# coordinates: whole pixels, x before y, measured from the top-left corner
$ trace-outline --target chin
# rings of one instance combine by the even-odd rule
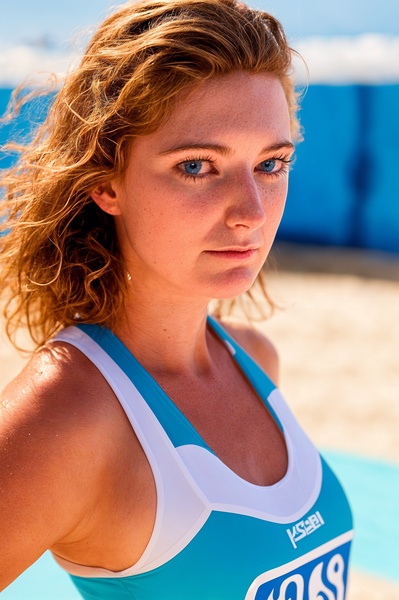
[[[218,282],[213,282],[211,295],[212,299],[219,300],[229,300],[241,295],[248,291],[252,286],[255,281],[259,271],[255,272],[246,270],[227,274],[223,274],[222,276],[218,276]]]

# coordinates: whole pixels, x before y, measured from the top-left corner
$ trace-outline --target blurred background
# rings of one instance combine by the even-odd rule
[[[281,386],[299,420],[343,480],[354,511],[357,532],[353,550],[353,571],[347,600],[393,600],[399,597],[399,441],[399,70],[399,5],[397,0],[361,0],[322,2],[315,0],[255,0],[249,4],[269,11],[281,20],[291,44],[307,62],[296,61],[296,82],[302,98],[300,116],[304,133],[290,181],[287,205],[272,257],[273,268],[268,275],[271,294],[277,306],[274,317],[258,326],[273,340],[281,355]],[[54,2],[47,0],[0,0],[0,114],[5,110],[12,90],[28,77],[44,82],[50,72],[62,73],[76,63],[93,29],[118,2],[107,0],[73,0]],[[5,599],[78,598],[71,585],[47,555],[2,594]],[[46,104],[37,103],[14,123],[0,126],[0,144],[24,134],[45,115]],[[19,371],[24,362],[2,337],[0,351],[0,388]],[[0,151],[0,167],[7,167],[15,157]]]
[[[279,239],[311,244],[367,248],[399,253],[399,179],[398,175],[399,103],[399,6],[397,0],[383,0],[378,6],[373,0],[337,0],[333,3],[310,0],[257,0],[256,5],[269,11],[281,20],[292,46],[302,55],[309,69],[309,79],[301,63],[297,60],[297,82],[303,93],[301,116],[306,142],[298,147],[296,164],[292,175],[289,202],[280,230]],[[11,2],[0,0],[2,14],[0,29],[0,110],[5,108],[11,89],[27,77],[50,71],[63,71],[77,59],[92,29],[115,3],[108,0],[75,0],[55,3],[45,0]],[[10,128],[2,128],[0,141],[10,134]],[[3,167],[9,160],[3,158]]]

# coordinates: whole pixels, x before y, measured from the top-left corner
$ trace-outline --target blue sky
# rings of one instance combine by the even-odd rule
[[[357,81],[362,83],[399,82],[399,0],[384,0],[379,4],[374,0],[249,0],[250,5],[267,10],[281,20],[293,47],[301,53],[308,65],[312,83],[332,82],[341,83]],[[50,72],[63,73],[76,63],[93,30],[114,7],[124,3],[119,0],[37,0],[0,0],[0,87],[13,87],[28,77]],[[298,78],[301,82],[307,78],[303,72]],[[382,6],[383,10],[377,10],[376,6]]]
[[[58,45],[68,44],[76,32],[80,30],[100,22],[111,6],[119,4],[110,0],[61,0],[57,2],[53,0],[0,0],[2,18],[0,22],[0,39],[4,42],[14,45],[23,42],[38,40],[44,36],[48,37]]]
[[[268,10],[282,21],[289,36],[294,39],[314,35],[354,35],[365,32],[370,32],[399,35],[399,0],[385,0],[381,3],[370,0],[250,0],[250,4]],[[123,3],[115,0],[18,0],[0,0],[1,13],[0,30],[0,38],[2,42],[12,44],[37,40],[46,36],[62,46],[69,41],[78,30],[98,23],[111,7]]]

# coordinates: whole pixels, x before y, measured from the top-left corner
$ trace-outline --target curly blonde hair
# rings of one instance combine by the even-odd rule
[[[93,189],[124,172],[128,147],[135,137],[155,131],[168,115],[178,94],[199,85],[208,78],[242,70],[254,73],[269,73],[278,77],[284,89],[290,112],[293,137],[299,139],[299,126],[296,115],[297,99],[291,77],[293,51],[289,47],[282,28],[278,21],[266,12],[254,10],[235,0],[141,0],[125,4],[103,22],[90,42],[78,68],[67,76],[50,107],[47,117],[31,142],[22,148],[18,162],[4,175],[1,185],[5,191],[5,198],[1,201],[0,232],[0,294],[7,298],[5,313],[7,333],[11,340],[19,327],[27,326],[34,343],[41,345],[60,328],[80,322],[95,323],[112,328],[126,293],[126,273],[119,249],[112,217],[100,210],[91,197]]]

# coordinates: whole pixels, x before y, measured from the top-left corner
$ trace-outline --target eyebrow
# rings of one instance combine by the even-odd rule
[[[204,142],[205,143],[200,143],[186,144],[168,149],[159,153],[162,155],[168,155],[178,153],[183,151],[200,150],[206,150],[213,151],[223,156],[229,156],[233,154],[232,149],[226,146]],[[294,145],[291,141],[286,140],[264,147],[259,154],[264,154],[269,152],[273,152],[284,149],[291,150],[295,149]]]

